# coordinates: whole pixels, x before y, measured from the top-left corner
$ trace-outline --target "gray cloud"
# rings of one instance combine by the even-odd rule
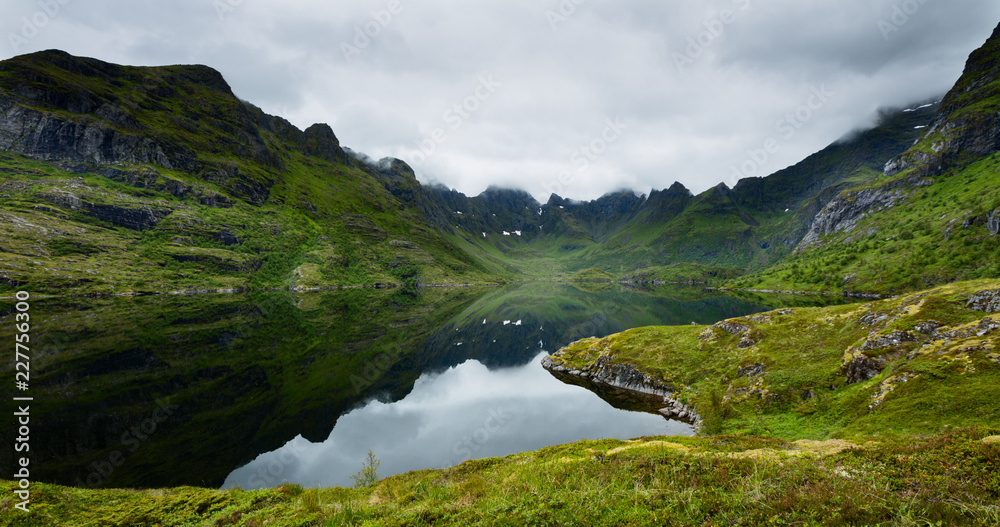
[[[435,179],[472,195],[495,183],[523,188],[543,201],[552,189],[569,198],[588,199],[619,188],[664,188],[677,180],[696,191],[734,180],[733,168],[745,165],[752,151],[774,137],[781,148],[756,169],[761,176],[794,163],[871,120],[880,106],[901,105],[944,93],[960,75],[966,56],[986,39],[1000,19],[1000,4],[975,0],[833,0],[674,0],[658,3],[636,0],[486,0],[472,4],[448,0],[302,1],[288,4],[271,0],[75,1],[65,4],[30,38],[13,46],[9,35],[22,36],[22,17],[37,17],[42,4],[7,2],[0,9],[5,37],[1,57],[51,48],[114,62],[141,65],[201,63],[220,69],[240,96],[303,127],[328,121],[344,144],[377,158],[391,154],[411,162],[423,181]],[[782,133],[781,120],[807,102],[815,87],[832,94],[789,138]],[[609,118],[627,125],[609,142],[606,129]],[[480,87],[483,77],[499,84],[488,94]]]

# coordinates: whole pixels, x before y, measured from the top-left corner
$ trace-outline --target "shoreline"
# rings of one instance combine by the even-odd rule
[[[657,412],[667,419],[680,420],[693,425],[695,433],[699,432],[702,422],[701,416],[692,408],[682,403],[674,397],[677,392],[673,387],[655,380],[650,376],[631,366],[612,362],[610,359],[589,364],[580,371],[563,365],[558,351],[543,358],[541,362],[543,368],[553,374],[564,375],[590,383],[647,396],[661,397],[663,406]]]

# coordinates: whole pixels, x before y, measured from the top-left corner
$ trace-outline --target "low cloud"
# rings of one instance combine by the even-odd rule
[[[771,137],[782,141],[761,167],[762,176],[798,161],[873,119],[879,107],[898,106],[942,94],[958,79],[968,54],[983,43],[1000,20],[1000,4],[975,0],[819,0],[807,3],[790,0],[674,0],[653,5],[637,0],[487,0],[473,4],[447,0],[371,0],[336,3],[308,0],[291,4],[262,0],[178,0],[167,4],[92,0],[68,2],[28,39],[15,45],[11,41],[41,8],[33,3],[6,3],[0,10],[7,39],[0,57],[51,48],[113,62],[140,65],[204,63],[222,71],[238,95],[304,128],[315,122],[329,122],[343,144],[377,159],[388,155],[413,162],[421,181],[435,180],[473,195],[493,184],[521,187],[542,200],[547,199],[546,185],[573,164],[574,152],[601,135],[605,120],[618,117],[630,123],[628,130],[563,188],[563,196],[586,200],[625,186],[643,192],[679,181],[696,192],[732,179],[732,170]],[[824,86],[835,95],[787,140],[778,132],[779,120],[805,103],[813,86]],[[503,84],[455,127],[445,113],[471,95],[484,75],[491,75]],[[421,143],[439,128],[448,134],[431,155],[414,162]]]

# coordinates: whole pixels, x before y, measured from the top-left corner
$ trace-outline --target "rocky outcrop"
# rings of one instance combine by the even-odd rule
[[[971,310],[978,311],[982,311],[990,314],[1000,312],[1000,290],[990,290],[979,292],[973,295],[967,302],[966,307]]]
[[[175,167],[164,151],[163,147],[148,137],[115,129],[100,121],[87,116],[81,116],[77,119],[60,117],[18,104],[10,96],[0,96],[0,150],[17,153],[38,159],[52,161],[82,161],[100,164],[149,164],[171,169]]]
[[[662,397],[664,406],[658,412],[668,418],[684,420],[692,423],[697,427],[700,423],[700,418],[696,411],[673,398],[677,390],[671,386],[631,366],[615,363],[611,356],[605,355],[578,370],[564,364],[560,358],[551,355],[542,358],[542,366],[552,372],[579,378],[594,383],[646,395]]]
[[[821,236],[853,229],[861,219],[869,214],[876,213],[899,204],[908,196],[907,187],[919,187],[933,185],[934,180],[919,178],[907,178],[880,187],[851,192],[841,195],[828,204],[815,218],[808,232],[794,251],[798,252],[818,243]]]
[[[765,366],[759,362],[752,364],[740,367],[737,371],[737,378],[747,377],[749,378],[754,377],[760,375],[764,372]]]
[[[142,231],[151,229],[173,212],[171,208],[143,206],[132,208],[108,204],[100,204],[84,201],[75,195],[68,192],[49,192],[40,194],[39,198],[58,206],[82,212],[87,215],[117,226],[133,230]]]
[[[158,171],[150,168],[131,170],[123,170],[108,167],[99,172],[103,177],[135,187],[168,193],[180,199],[191,199],[202,205],[214,208],[227,208],[232,207],[233,203],[231,199],[227,197],[202,186],[191,185],[175,179],[163,177]],[[84,165],[71,171],[78,173],[94,171],[96,167]]]
[[[858,349],[860,351],[868,351],[888,349],[898,346],[906,342],[913,342],[917,340],[910,333],[903,331],[896,331],[888,335],[875,336],[864,341]]]
[[[992,236],[997,236],[1000,232],[1000,209],[999,209],[992,212],[986,219],[986,228]]]
[[[888,363],[901,356],[901,352],[896,350],[903,344],[915,342],[919,339],[906,331],[896,331],[886,335],[879,335],[869,338],[851,352],[848,353],[849,359],[845,361],[844,368],[847,384],[853,384],[869,380],[882,373]],[[874,351],[880,352],[876,354],[868,353]]]

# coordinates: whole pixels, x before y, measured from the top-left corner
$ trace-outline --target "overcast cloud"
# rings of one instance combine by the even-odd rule
[[[969,53],[981,45],[1000,21],[1000,2],[978,0],[577,0],[380,0],[279,2],[272,0],[44,0],[5,2],[0,8],[1,58],[50,48],[131,65],[206,64],[221,71],[239,96],[304,128],[315,122],[330,123],[343,145],[377,158],[394,155],[413,165],[421,181],[438,181],[473,196],[491,185],[522,187],[543,202],[552,191],[573,199],[591,199],[622,187],[644,192],[679,181],[695,192],[748,175],[765,175],[797,162],[854,129],[870,125],[878,107],[904,105],[939,96],[955,84]],[[773,152],[760,156],[770,138]]]

